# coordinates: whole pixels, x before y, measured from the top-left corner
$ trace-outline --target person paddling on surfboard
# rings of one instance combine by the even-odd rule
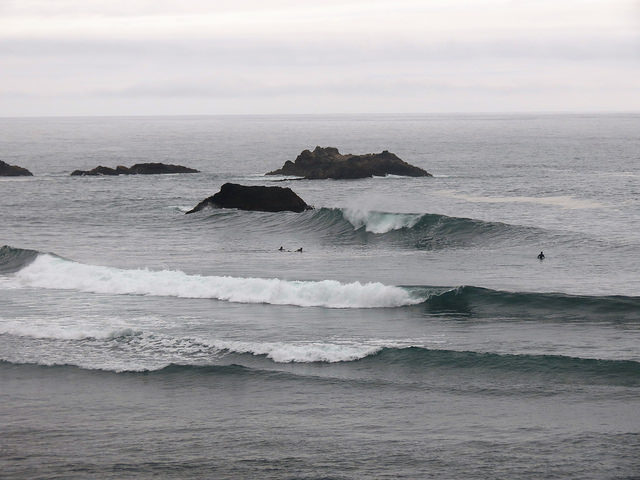
[[[539,255],[536,257],[540,260],[542,260],[546,257],[545,256],[543,252],[542,250]]]

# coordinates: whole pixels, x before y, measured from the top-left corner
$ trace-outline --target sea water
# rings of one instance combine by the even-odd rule
[[[638,478],[640,465],[640,115],[450,115],[31,118],[0,119],[0,159],[32,170],[34,177],[0,178],[0,459],[0,475],[21,478]],[[343,154],[389,151],[434,175],[421,178],[387,176],[357,180],[307,180],[263,175],[314,146],[337,146]],[[301,213],[273,213],[210,209],[186,216],[185,212],[227,183],[290,187],[315,209]],[[71,177],[70,171],[143,162],[175,163],[199,169],[199,174]]]

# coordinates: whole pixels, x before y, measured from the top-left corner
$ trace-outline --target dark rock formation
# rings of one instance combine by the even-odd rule
[[[86,171],[80,170],[76,170],[71,173],[72,176],[84,176],[89,175],[87,176],[110,175],[116,175],[120,174],[114,169],[109,167],[99,166],[91,170]]]
[[[31,172],[25,168],[13,165],[10,165],[0,160],[0,176],[34,176]]]
[[[165,164],[161,163],[142,163],[140,164],[136,164],[129,168],[124,166],[118,166],[114,169],[109,167],[99,166],[91,170],[86,171],[80,170],[76,170],[71,173],[72,176],[83,176],[87,175],[91,176],[102,175],[120,175],[149,174],[162,174],[185,173],[198,173],[198,170],[178,165]]]
[[[378,154],[346,155],[340,154],[337,148],[329,147],[324,148],[317,146],[313,151],[305,150],[296,158],[295,162],[287,161],[282,168],[274,171],[268,172],[267,175],[288,175],[299,176],[309,179],[352,179],[376,176],[383,176],[390,174],[404,176],[431,176],[428,172],[418,167],[412,166],[386,150]]]
[[[198,173],[198,170],[178,165],[165,164],[159,163],[142,163],[140,164],[136,164],[129,168],[129,174],[162,174],[185,173]],[[116,170],[120,168],[127,168],[119,166]]]
[[[220,192],[202,201],[186,214],[197,212],[208,206],[219,208],[235,208],[243,210],[249,210],[271,212],[287,211],[300,212],[314,208],[305,203],[302,199],[289,188],[260,186],[245,186],[237,184],[227,183],[221,186]]]

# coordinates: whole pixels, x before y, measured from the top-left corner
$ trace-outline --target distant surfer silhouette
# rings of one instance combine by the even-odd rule
[[[285,250],[283,246],[279,246],[281,247],[277,250],[280,251],[284,251],[291,252],[291,250]],[[303,252],[303,248],[301,247],[294,251],[299,253]]]
[[[539,255],[536,257],[540,260],[542,260],[546,257],[545,256],[543,252],[542,250]]]

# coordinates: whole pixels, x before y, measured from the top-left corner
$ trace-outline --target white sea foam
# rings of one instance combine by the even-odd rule
[[[178,211],[184,213],[188,212],[188,211],[192,210],[193,206],[175,205],[169,205],[167,208]]]
[[[87,325],[80,325],[67,323],[64,318],[57,321],[50,317],[47,324],[29,319],[4,320],[0,326],[0,334],[4,334],[41,339],[66,340],[79,340],[90,339],[109,340],[140,335],[141,331],[127,327],[123,328],[115,328],[108,326],[101,328],[91,324]]]
[[[447,342],[442,336],[424,338],[419,341],[415,339],[397,339],[391,340],[381,339],[364,341],[348,340],[331,342],[258,342],[222,341],[213,342],[216,348],[226,350],[233,353],[249,353],[253,355],[263,355],[277,363],[301,363],[324,362],[331,363],[356,361],[376,354],[386,348],[405,348],[413,346],[441,345]]]
[[[348,344],[317,342],[299,342],[295,343],[271,342],[214,341],[208,345],[197,342],[191,343],[185,339],[179,340],[154,336],[146,338],[143,335],[136,337],[137,341],[120,344],[117,355],[109,355],[108,351],[93,348],[87,349],[80,344],[62,346],[58,344],[56,349],[49,348],[43,353],[41,344],[37,352],[31,349],[0,354],[0,359],[14,363],[33,363],[50,366],[57,365],[74,365],[85,369],[113,371],[117,372],[128,371],[160,370],[171,364],[202,366],[244,363],[234,356],[225,361],[225,356],[238,355],[264,356],[276,363],[313,363],[318,362],[335,363],[356,361],[375,354],[382,350],[383,346],[360,344]],[[107,341],[111,339],[94,339]]]
[[[20,321],[4,322],[0,333],[36,339],[34,343],[27,341],[17,350],[1,352],[0,359],[15,363],[35,363],[43,365],[74,365],[84,368],[117,371],[131,371],[158,370],[172,364],[201,366],[237,364],[247,364],[246,360],[239,359],[238,355],[253,357],[263,356],[276,363],[352,362],[375,355],[385,348],[405,348],[411,346],[441,345],[447,341],[440,336],[418,339],[350,339],[291,341],[229,340],[201,337],[176,337],[158,332],[148,333],[132,328],[116,328],[108,326],[101,330],[94,328],[71,327],[64,324],[64,319],[60,318],[57,324],[46,328],[29,318]],[[109,347],[104,349],[101,345],[107,343]]]
[[[67,289],[93,293],[165,296],[188,298],[208,298],[241,303],[263,303],[283,305],[318,306],[333,308],[362,308],[395,307],[420,303],[421,299],[414,298],[403,288],[376,283],[341,283],[333,280],[313,281],[288,281],[275,278],[269,279],[190,275],[180,271],[153,271],[145,269],[128,270],[77,263],[46,254],[40,254],[36,260],[13,276],[13,281],[22,287],[34,287],[52,289]]]
[[[332,363],[358,360],[374,354],[380,351],[383,347],[375,345],[351,343],[301,342],[292,343],[280,342],[249,342],[228,341],[215,343],[216,347],[235,353],[248,353],[254,355],[263,355],[277,363],[298,363],[327,362]]]
[[[354,208],[347,208],[343,209],[343,217],[352,224],[357,229],[364,227],[367,232],[380,234],[404,228],[411,228],[420,220],[421,215],[417,214],[397,213],[391,213],[372,211]]]
[[[209,340],[201,340],[185,338],[178,339],[156,334],[148,335],[133,330],[115,331],[108,335],[96,336],[80,332],[70,335],[62,330],[30,331],[25,326],[12,334],[57,342],[53,344],[38,343],[36,349],[27,347],[20,350],[0,355],[0,359],[16,363],[37,363],[43,365],[75,365],[83,368],[118,371],[127,371],[158,370],[172,364],[205,366],[219,364],[244,363],[234,355],[263,356],[276,363],[310,363],[321,362],[332,363],[356,361],[375,354],[385,348],[383,344],[352,342],[324,342],[320,341],[292,342],[229,341],[213,339]],[[110,354],[110,350],[96,349],[96,342],[117,342],[112,346],[117,349],[117,354]],[[74,340],[83,342],[59,344]],[[127,337],[135,337],[133,342]]]
[[[406,176],[391,174],[386,174],[381,176],[375,175],[371,178],[378,179],[401,179],[405,180],[408,178],[412,178]]]
[[[269,175],[266,180],[264,174],[257,174],[247,177],[243,177],[243,180],[247,181],[251,181],[263,183],[266,181],[273,182],[285,181],[290,180],[297,180],[304,179],[304,176],[286,175]]]

